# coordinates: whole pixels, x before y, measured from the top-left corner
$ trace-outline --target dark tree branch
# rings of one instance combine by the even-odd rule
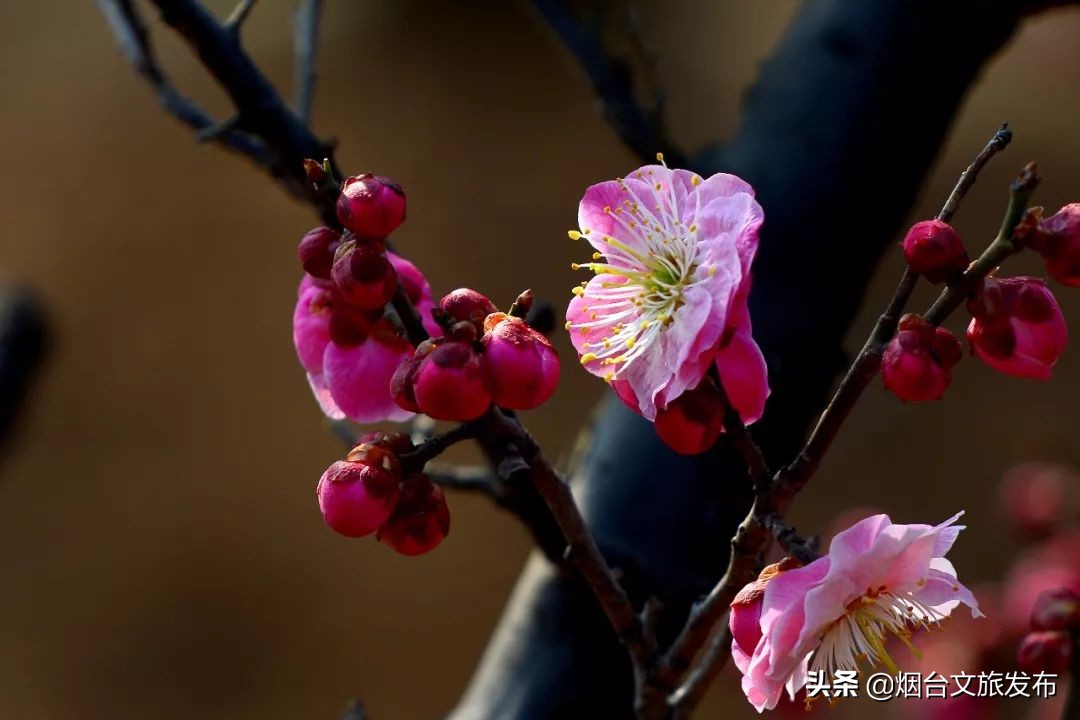
[[[634,7],[625,8],[628,14],[621,26],[625,40],[652,91],[652,107],[644,107],[637,97],[632,59],[620,56],[612,48],[604,33],[607,13],[614,12],[611,8],[597,9],[591,17],[582,17],[573,10],[570,0],[532,0],[532,4],[570,52],[589,80],[601,104],[604,117],[627,146],[644,160],[653,161],[657,152],[663,152],[672,166],[683,166],[686,157],[664,133],[664,97],[655,78],[655,57],[649,52],[641,35]]]
[[[258,0],[240,0],[236,7],[225,21],[224,26],[226,30],[238,35],[243,24]]]
[[[109,23],[122,51],[138,72],[153,88],[160,104],[168,113],[200,135],[221,125],[196,103],[182,95],[171,83],[157,61],[146,27],[131,0],[98,0],[99,7]],[[228,132],[214,134],[212,139],[227,149],[247,157],[261,167],[271,167],[271,154],[264,143],[248,134],[230,128]]]
[[[0,297],[0,443],[6,442],[13,433],[16,419],[24,405],[27,393],[40,369],[48,350],[48,335],[43,311],[35,299],[23,289],[9,290]]]
[[[314,94],[317,78],[316,63],[319,39],[319,31],[323,0],[302,0],[297,15],[294,32],[294,51],[295,59],[293,80],[294,84],[293,105],[296,113],[302,122],[310,124],[314,99]]]
[[[185,39],[233,102],[238,117],[234,125],[223,132],[211,131],[222,127],[195,104],[179,95],[168,81],[154,56],[147,31],[130,0],[99,0],[99,6],[109,21],[125,55],[156,90],[160,101],[168,111],[197,132],[211,132],[214,140],[247,156],[269,172],[288,192],[315,205],[325,223],[336,223],[335,207],[308,181],[303,163],[306,158],[332,158],[333,148],[311,132],[303,121],[286,106],[273,86],[242,49],[237,34],[218,21],[196,0],[152,0],[164,21]]]

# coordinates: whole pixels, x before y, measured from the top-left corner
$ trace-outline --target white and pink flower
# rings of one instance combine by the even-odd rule
[[[747,423],[759,419],[769,392],[765,361],[751,335],[748,301],[751,264],[756,253],[763,214],[750,185],[733,175],[717,174],[706,179],[689,171],[648,164],[626,177],[588,187],[578,209],[579,230],[569,232],[573,239],[584,237],[594,248],[593,261],[574,266],[592,270],[596,276],[576,289],[567,311],[567,330],[586,370],[608,381],[629,406],[650,420],[685,392],[696,387],[715,363],[730,399]]]
[[[732,658],[743,675],[742,689],[757,711],[774,708],[785,688],[792,697],[806,684],[808,671],[819,671],[832,678],[837,670],[858,670],[861,662],[894,673],[898,670],[885,645],[890,636],[909,644],[913,629],[935,626],[961,604],[967,605],[975,617],[981,616],[975,596],[957,580],[955,568],[945,558],[963,527],[954,524],[961,512],[938,526],[894,524],[885,514],[868,517],[833,538],[827,555],[807,565],[793,569],[771,566],[757,581],[747,586],[733,602],[729,625],[733,635]]]

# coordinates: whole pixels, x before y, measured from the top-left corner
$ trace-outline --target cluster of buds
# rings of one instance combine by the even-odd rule
[[[966,335],[973,355],[992,368],[1007,375],[1046,380],[1066,347],[1067,329],[1063,314],[1052,292],[1041,278],[1022,277],[985,277],[966,303],[971,319]],[[915,314],[902,318],[897,333],[887,347],[881,360],[884,386],[903,401],[939,400],[951,382],[951,368],[960,360],[959,343],[947,329],[933,326]],[[1049,274],[1066,285],[1080,286],[1080,204],[1072,204],[1045,220],[1038,220],[1037,212],[1017,228],[1013,241],[1034,248],[1045,257]],[[969,264],[969,256],[958,233],[946,222],[938,219],[919,222],[910,229],[901,245],[909,268],[934,283],[958,283]]]
[[[305,271],[293,320],[294,343],[313,390],[324,412],[333,419],[348,418],[357,422],[403,420],[410,416],[395,405],[389,391],[390,378],[400,361],[411,353],[411,346],[403,337],[398,327],[385,315],[385,308],[400,288],[423,316],[433,307],[430,288],[415,266],[387,250],[386,236],[400,225],[405,215],[405,197],[400,187],[386,178],[366,174],[346,179],[338,197],[337,214],[344,230],[321,226],[307,233],[299,244],[298,257]],[[326,173],[314,162],[308,170]],[[428,319],[430,330],[437,327]]]
[[[377,539],[403,555],[419,555],[434,549],[449,532],[449,511],[443,493],[426,475],[416,472],[404,473],[399,456],[414,448],[407,435],[376,432],[363,436],[343,461],[334,462],[323,474],[317,486],[319,506],[326,523],[336,532],[350,538],[363,537],[374,533]]]
[[[1080,596],[1065,587],[1045,591],[1038,596],[1031,614],[1030,631],[1021,642],[1018,653],[1018,662],[1022,669],[1029,672],[1062,673],[1070,667],[1080,639]]]
[[[399,407],[410,412],[421,412],[435,419],[465,422],[480,417],[493,404],[515,410],[533,409],[549,399],[558,384],[559,363],[556,351],[547,339],[518,316],[527,312],[532,300],[529,290],[519,296],[511,314],[499,312],[488,298],[473,290],[463,288],[446,295],[433,313],[445,333],[420,344],[412,355],[399,365],[391,381],[391,392]]]

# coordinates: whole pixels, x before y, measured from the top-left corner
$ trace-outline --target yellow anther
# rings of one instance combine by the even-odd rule
[[[597,313],[593,312],[590,312],[589,314],[590,320],[596,320],[597,318]]]
[[[580,297],[584,294],[584,288],[580,286],[575,286],[572,290],[573,294]]]
[[[582,233],[576,230],[571,230],[567,233],[570,240],[577,240],[582,237]]]
[[[658,191],[662,189],[662,184],[658,182],[654,184],[654,188]],[[659,210],[659,206],[657,206],[657,210]]]
[[[571,321],[567,320],[564,325],[564,329],[568,331],[571,329],[572,325]]]
[[[656,154],[656,158],[659,162],[663,163],[664,161],[664,156],[662,152],[657,152]]]
[[[615,373],[614,372],[610,372],[604,375],[604,380],[609,383],[613,381],[615,377]]]
[[[612,210],[610,206],[605,206],[603,210],[604,213],[609,214],[610,214]]]
[[[582,266],[579,264],[575,262],[574,262],[570,264],[571,269],[575,270],[579,270]]]
[[[611,343],[610,339],[605,338],[603,341],[603,345],[604,349],[610,349],[611,347]]]
[[[601,260],[603,257],[602,253],[598,252],[594,252],[592,255],[592,259],[595,260]]]
[[[693,175],[691,181],[692,185],[695,186],[699,185],[702,181],[701,177],[697,175]]]
[[[708,268],[708,276],[711,277],[715,276],[717,272],[717,268],[714,266],[712,266]]]
[[[632,337],[628,338],[625,344],[627,349],[632,349],[635,345],[636,341],[636,337]]]
[[[697,225],[695,224],[691,224],[690,228],[689,226],[689,231],[692,232],[696,232],[697,230]]]
[[[583,364],[587,364],[594,361],[598,359],[598,357],[595,353],[589,352],[581,356],[580,361]]]
[[[587,228],[583,228],[581,232],[583,233],[581,234],[588,235],[591,231],[591,229]]]

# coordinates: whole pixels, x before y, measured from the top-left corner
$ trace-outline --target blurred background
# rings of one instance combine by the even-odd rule
[[[0,281],[33,287],[49,312],[54,347],[0,466],[0,718],[334,718],[351,697],[362,697],[374,718],[436,718],[453,706],[470,676],[531,544],[523,528],[480,498],[452,495],[452,533],[439,550],[419,558],[401,557],[372,540],[346,541],[323,526],[313,491],[321,471],[344,452],[314,404],[291,345],[290,321],[299,275],[294,245],[316,219],[253,168],[215,147],[196,145],[190,133],[163,112],[121,55],[92,2],[0,3],[0,142],[6,169],[0,176]],[[315,130],[338,139],[342,167],[390,174],[409,195],[409,220],[394,240],[426,273],[437,294],[468,284],[506,305],[526,286],[561,306],[577,278],[567,266],[585,250],[565,240],[584,187],[634,168],[634,159],[597,115],[587,82],[526,2],[340,1],[326,3]],[[997,495],[1002,474],[1022,460],[1080,465],[1080,347],[1067,351],[1048,385],[1004,377],[968,358],[959,365],[946,403],[904,406],[874,383],[791,519],[805,532],[827,528],[840,510],[871,504],[902,522],[937,522],[964,508],[969,527],[952,554],[964,580],[978,585],[1002,579],[1022,543],[1005,526]],[[911,219],[934,215],[960,171],[1003,119],[1017,132],[1012,147],[989,167],[954,221],[972,247],[992,237],[1001,219],[1008,180],[1027,159],[1038,159],[1046,179],[1036,198],[1050,210],[1080,198],[1080,12],[1055,12],[1029,23],[974,87]],[[641,7],[668,94],[671,133],[690,149],[733,132],[741,96],[798,3],[650,2]],[[527,416],[528,424],[553,456],[564,457],[603,386],[568,361],[555,400]],[[292,0],[262,0],[244,28],[245,45],[281,88],[290,85]],[[221,116],[228,103],[174,36],[154,22],[154,40],[176,83]],[[856,350],[896,282],[903,260],[895,251],[883,261],[849,343]],[[701,710],[702,718],[749,714],[729,675]],[[1067,317],[1080,323],[1080,293],[1055,287]],[[1038,272],[1038,264],[1025,258],[1011,270]],[[224,15],[233,4],[217,0],[206,4]],[[556,339],[565,359],[573,356],[561,332]]]

